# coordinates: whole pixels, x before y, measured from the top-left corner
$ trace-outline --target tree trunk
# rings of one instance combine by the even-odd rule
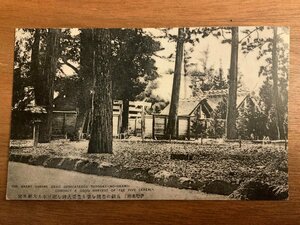
[[[281,134],[283,133],[282,129],[282,122],[280,116],[280,102],[278,90],[278,61],[277,48],[278,38],[277,31],[277,27],[273,27],[273,38],[272,57],[272,69],[273,89],[273,95],[275,110],[276,118],[277,138],[279,141],[281,138]]]
[[[72,141],[78,141],[82,139],[83,137],[83,133],[84,125],[88,115],[88,110],[83,109],[79,109],[78,115],[76,119],[75,128],[75,133],[73,138]]]
[[[236,103],[237,99],[237,87],[238,65],[238,54],[239,36],[239,32],[238,27],[232,27],[231,30],[232,34],[231,53],[230,72],[229,77],[229,81],[228,101],[227,105],[226,126],[226,138],[229,139],[236,139],[237,137],[236,123],[237,111]]]
[[[93,29],[81,29],[80,38],[81,38],[80,61],[80,70],[79,74],[80,78],[80,88],[78,98],[78,114],[75,126],[74,140],[80,140],[82,137],[83,128],[89,111],[91,108],[91,93],[93,85],[94,69],[93,71],[94,57],[94,48],[92,44],[93,42]]]
[[[40,38],[40,30],[38,29],[36,29],[34,35],[34,41],[32,47],[31,58],[30,73],[33,80],[34,86],[35,96],[35,100],[37,105],[41,105],[43,97],[42,94],[44,90],[43,83],[43,78],[41,73],[40,75],[39,64],[39,56],[40,50],[39,52]]]
[[[175,68],[173,82],[171,101],[170,106],[170,110],[168,119],[168,123],[166,133],[166,138],[176,138],[176,126],[178,109],[180,92],[181,73],[182,67],[183,54],[184,40],[184,28],[179,28],[178,31],[178,38],[176,50]]]
[[[124,133],[128,131],[128,122],[129,118],[128,120],[129,114],[129,99],[125,97],[122,101],[123,103],[122,118],[122,122],[121,133]]]
[[[47,112],[40,126],[39,141],[41,143],[46,143],[50,142],[51,138],[52,130],[52,118],[53,106],[54,84],[54,80],[56,73],[58,57],[59,41],[59,35],[60,29],[49,29],[48,33],[46,51],[46,57],[44,66],[43,77],[45,81],[44,91],[42,93],[38,93],[38,95],[42,94],[44,98],[42,100],[41,105],[45,107]]]
[[[94,41],[95,45],[95,82],[93,104],[93,111],[91,137],[88,148],[88,153],[112,153],[112,119],[113,113],[112,90],[112,81],[110,71],[111,46],[110,33],[108,29],[95,29],[95,37]]]
[[[125,60],[125,65],[127,65],[122,71],[123,73],[122,77],[123,87],[122,104],[123,102],[122,118],[121,129],[121,133],[126,133],[128,132],[129,114],[129,101],[132,100],[133,100],[132,91],[130,88],[131,81],[131,77],[134,77],[135,75],[136,74],[132,74],[132,70],[126,68],[129,66],[134,66],[134,64],[132,63],[136,55],[134,54],[133,54],[129,56],[126,57],[130,57],[129,58]]]

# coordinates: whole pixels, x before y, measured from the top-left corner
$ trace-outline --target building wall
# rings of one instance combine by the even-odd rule
[[[69,135],[74,133],[75,132],[75,128],[77,116],[77,112],[73,111],[53,111],[52,129],[52,133],[54,136],[59,135],[57,136],[64,135]]]

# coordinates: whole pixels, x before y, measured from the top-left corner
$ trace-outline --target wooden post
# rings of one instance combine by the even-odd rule
[[[166,134],[167,122],[167,117],[164,117],[164,136]]]
[[[66,120],[66,113],[63,113],[63,124],[62,131],[62,135],[66,136],[65,126]]]
[[[121,130],[120,127],[121,129],[120,123],[121,125],[120,118],[120,113],[118,116],[118,126],[117,135],[118,139],[121,139]]]
[[[40,121],[36,120],[35,122],[34,120],[33,135],[33,147],[37,147],[38,146],[39,138],[39,125]]]
[[[136,137],[137,135],[137,118],[135,118],[135,124],[134,133]]]
[[[90,134],[90,129],[91,115],[91,110],[88,114],[88,119],[86,132],[87,136],[86,139]]]
[[[38,125],[34,123],[33,130],[33,147],[37,147],[38,143],[38,137],[37,135],[38,131],[38,127],[37,129]]]
[[[201,133],[201,145],[203,145],[203,133]]]
[[[199,136],[198,130],[199,122],[199,118],[197,114],[196,120],[196,124],[195,135],[195,139],[198,140]]]
[[[190,139],[190,117],[186,118],[188,119],[188,124],[187,137],[189,141]]]
[[[156,116],[152,115],[152,138],[154,141],[155,137],[155,117]]]
[[[177,116],[176,125],[176,139],[179,139],[179,119]]]
[[[285,135],[285,150],[287,150],[287,137]]]
[[[141,121],[141,133],[142,141],[144,141],[145,131],[145,117],[144,110],[144,106],[142,106],[142,110]]]

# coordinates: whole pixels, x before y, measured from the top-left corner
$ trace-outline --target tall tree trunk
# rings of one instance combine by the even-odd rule
[[[275,110],[276,118],[277,138],[277,139],[281,139],[281,134],[283,133],[282,128],[283,130],[280,114],[280,102],[278,90],[278,63],[277,46],[278,40],[277,27],[273,27],[273,38],[272,57],[272,69],[273,89],[273,95]]]
[[[93,111],[91,137],[88,148],[88,153],[112,153],[112,120],[113,112],[112,89],[112,81],[110,72],[111,46],[111,42],[110,31],[107,29],[95,29],[95,37],[94,41],[95,45],[95,81],[93,107]]]
[[[37,105],[41,105],[43,97],[42,94],[44,90],[43,83],[43,77],[41,73],[40,75],[39,64],[39,56],[40,50],[39,52],[40,38],[40,30],[38,29],[36,29],[34,35],[34,41],[32,46],[31,59],[30,72],[31,76],[33,79],[35,94],[35,100]]]
[[[183,59],[184,57],[183,61],[184,67],[184,99],[188,98],[187,97],[187,77],[188,69],[187,71],[188,65],[188,60],[189,56],[188,55],[187,50],[184,49],[184,54]]]
[[[76,119],[75,128],[75,133],[73,138],[72,141],[78,141],[82,139],[83,137],[83,131],[85,123],[88,117],[88,110],[85,108],[79,108],[78,114]]]
[[[168,120],[168,123],[166,133],[166,138],[175,138],[176,136],[176,126],[178,109],[180,92],[181,73],[182,67],[183,54],[184,40],[184,28],[179,28],[178,31],[178,38],[176,50],[175,68],[173,80],[172,94],[171,98],[170,109]]]
[[[93,29],[81,29],[81,33],[80,36],[81,40],[80,59],[80,70],[79,74],[80,78],[80,88],[78,98],[78,114],[75,126],[75,131],[74,140],[80,140],[82,137],[83,128],[89,111],[91,108],[91,93],[93,85],[94,69],[93,71],[94,65],[93,67],[94,61],[94,53],[95,55],[93,44],[92,46],[93,40]]]
[[[237,102],[237,87],[238,65],[238,54],[239,36],[239,32],[238,27],[232,27],[231,30],[232,35],[231,52],[230,72],[229,77],[229,81],[228,102],[227,106],[226,125],[226,138],[229,139],[236,139],[237,137],[236,121],[237,113],[236,100]]]
[[[124,94],[124,98],[122,100],[123,104],[122,119],[121,133],[124,133],[128,131],[128,127],[129,113],[129,103],[128,94]]]
[[[51,138],[52,130],[52,119],[53,105],[54,85],[54,81],[56,73],[58,57],[59,41],[59,35],[60,29],[49,29],[48,33],[46,51],[46,57],[44,66],[43,77],[45,81],[44,85],[45,84],[43,93],[37,93],[42,94],[44,98],[41,103],[46,109],[47,113],[44,118],[40,127],[39,138],[39,143],[46,143],[50,142]]]
[[[122,73],[123,91],[122,101],[123,103],[122,118],[121,129],[121,133],[128,133],[129,115],[129,100],[133,100],[132,91],[130,88],[131,78],[135,76],[134,72],[129,68],[127,67],[134,67],[134,62],[133,64],[134,59],[137,55],[135,54],[130,53],[129,55],[128,53],[124,62],[125,66],[122,70],[123,75]],[[126,43],[123,47],[121,44],[121,48],[125,48],[125,49],[121,51],[128,52],[132,52],[132,48],[127,50],[128,46],[126,46],[130,43]],[[134,29],[136,35],[138,35],[138,29]],[[133,38],[136,42],[138,41],[136,37]],[[131,42],[129,41],[127,40],[127,42]]]

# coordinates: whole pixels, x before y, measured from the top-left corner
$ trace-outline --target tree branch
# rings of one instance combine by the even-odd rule
[[[62,64],[68,65],[67,66],[69,67],[75,72],[78,74],[79,74],[79,69],[77,68],[73,65],[67,61],[68,60],[61,57],[60,60],[61,58]]]
[[[60,68],[58,68],[60,72],[61,70],[62,74],[64,74],[66,76],[65,72],[59,67]]]
[[[267,43],[269,43],[269,41],[264,41],[266,42],[263,42],[260,44],[251,49],[251,51],[249,51],[244,55],[246,56],[252,51],[257,48],[260,48]]]
[[[163,56],[161,56],[155,53],[152,54],[157,57],[162,59],[167,60],[170,62],[174,62],[173,58],[175,57],[171,54],[169,57]]]
[[[249,33],[238,42],[241,43],[244,39],[248,37],[253,33],[258,30],[260,29],[257,27]]]
[[[70,68],[74,70],[77,74],[79,74],[79,70],[73,65],[66,61],[65,62],[64,61],[65,65],[69,66]]]

